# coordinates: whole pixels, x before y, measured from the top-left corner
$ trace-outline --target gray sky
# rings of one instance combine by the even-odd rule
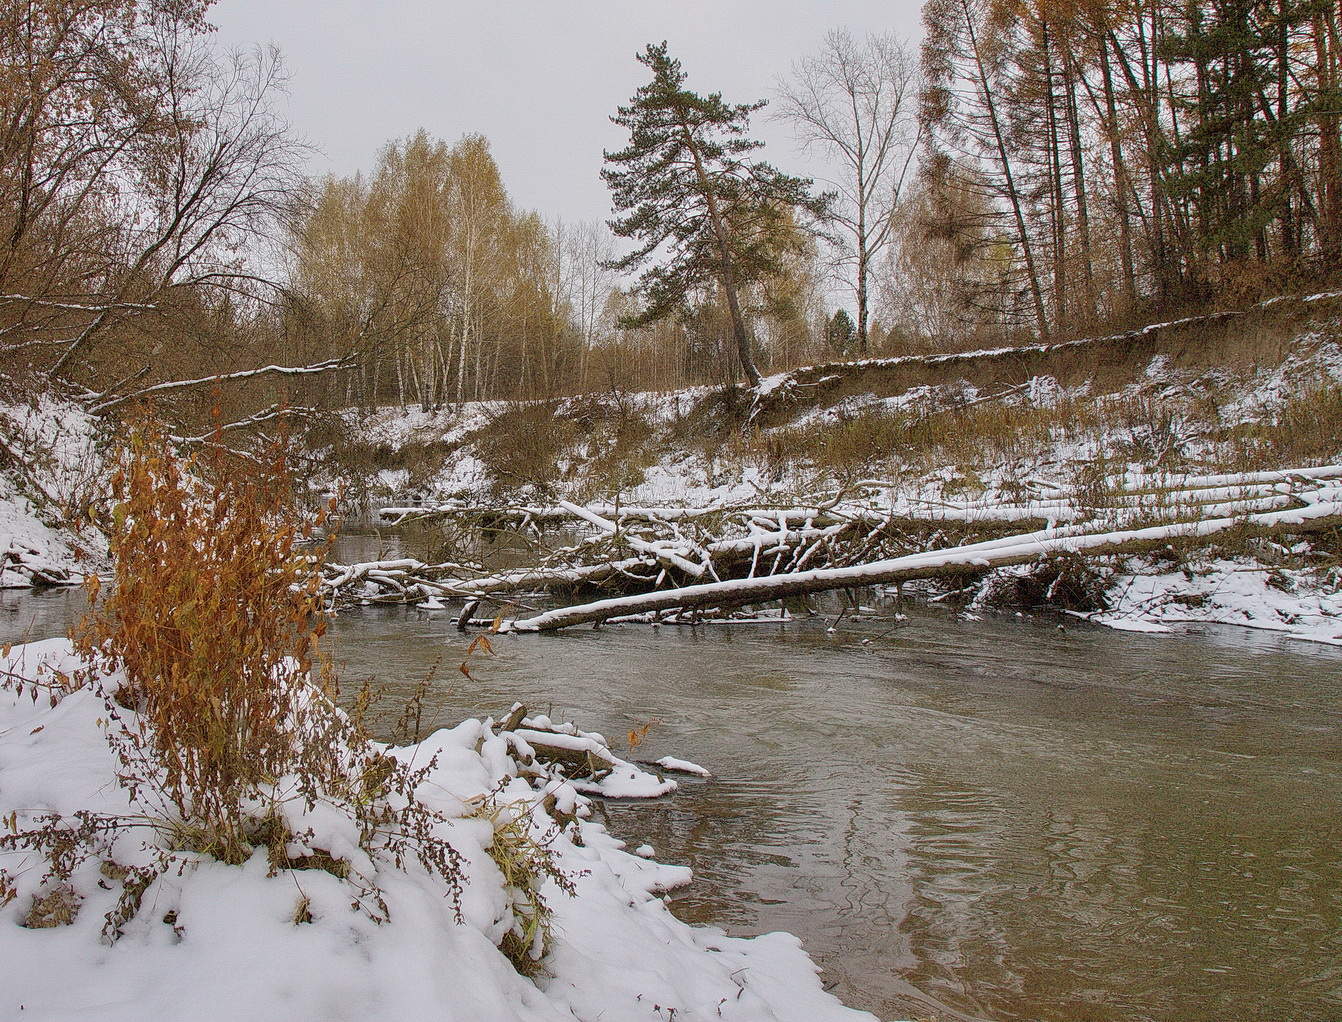
[[[343,174],[372,167],[377,148],[420,127],[449,142],[470,131],[487,135],[513,201],[550,219],[605,219],[609,214],[609,198],[598,176],[603,149],[623,146],[626,134],[606,119],[647,77],[633,56],[648,42],[667,39],[698,92],[721,91],[728,102],[743,102],[766,97],[793,60],[817,47],[827,29],[846,26],[854,35],[891,30],[912,39],[919,33],[919,3],[909,0],[833,0],[828,4],[790,5],[772,0],[629,0],[625,3],[591,0],[438,0],[221,0],[209,15],[224,46],[276,43],[292,74],[287,114],[298,132],[321,150],[311,170]],[[767,110],[756,115],[754,128],[768,142],[767,157],[783,169],[814,174],[823,169],[796,155],[787,127],[768,121]]]

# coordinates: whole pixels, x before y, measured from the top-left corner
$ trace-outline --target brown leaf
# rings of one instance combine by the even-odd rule
[[[482,649],[493,656],[494,650],[491,642],[484,634],[480,634],[473,638],[467,649],[467,656],[473,653],[478,649]]]

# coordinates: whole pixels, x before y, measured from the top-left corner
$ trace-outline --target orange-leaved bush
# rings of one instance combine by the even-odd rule
[[[150,753],[157,768],[154,785],[187,825],[211,834],[210,844],[227,853],[250,845],[243,803],[258,787],[287,774],[301,754],[301,717],[310,697],[307,682],[325,625],[317,566],[324,549],[305,545],[328,516],[329,507],[305,516],[298,508],[279,452],[267,462],[248,463],[218,452],[179,460],[161,429],[145,422],[133,430],[110,481],[114,510],[109,542],[114,568],[113,584],[105,588],[90,578],[91,611],[77,635],[77,645],[95,671],[120,678],[115,701],[135,711],[136,754]]]
[[[105,917],[103,938],[115,942],[160,877],[185,871],[203,855],[238,865],[262,851],[272,872],[322,869],[350,887],[353,906],[378,922],[390,917],[378,880],[383,869],[421,869],[435,879],[459,912],[463,861],[447,836],[450,817],[418,794],[439,767],[433,754],[412,767],[389,755],[332,701],[334,682],[317,644],[326,627],[319,576],[324,545],[307,543],[325,525],[333,506],[305,515],[294,498],[282,456],[252,463],[215,450],[181,460],[160,428],[141,423],[119,453],[110,486],[114,515],[107,531],[115,568],[111,587],[90,579],[91,610],[75,639],[86,666],[73,678],[61,678],[48,690],[52,702],[84,685],[101,696],[108,715],[107,737],[120,763],[116,779],[129,793],[134,812],[117,816],[89,811],[10,814],[8,829],[0,829],[0,849],[37,853],[48,865],[34,896],[64,890],[91,856],[103,860],[100,882],[122,887],[118,902]],[[112,861],[117,836],[134,827],[152,832],[149,862],[124,867]],[[14,892],[13,879],[0,869],[0,901]],[[312,921],[301,895],[294,924]],[[35,696],[44,683],[22,679]]]

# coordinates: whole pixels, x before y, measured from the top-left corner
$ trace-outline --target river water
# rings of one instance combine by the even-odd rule
[[[345,611],[331,630],[345,686],[373,678],[394,705],[430,674],[426,727],[503,709],[517,700],[614,737],[651,722],[640,756],[676,755],[700,762],[715,774],[657,802],[606,804],[609,828],[632,843],[650,842],[660,860],[693,866],[696,882],[672,897],[678,916],[746,935],[782,928],[798,934],[844,1002],[889,1018],[1063,1021],[1342,1020],[1342,651],[1240,630],[1210,629],[1175,637],[1122,633],[1034,618],[964,620],[944,611],[906,606],[907,620],[845,621],[830,635],[824,618],[790,625],[683,628],[612,627],[546,636],[504,636],[460,673],[467,640],[450,628],[448,613],[384,607]],[[0,595],[0,624],[5,638],[58,634],[79,610],[76,596]]]

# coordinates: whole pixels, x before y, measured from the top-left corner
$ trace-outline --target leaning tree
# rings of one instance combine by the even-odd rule
[[[787,175],[751,155],[764,144],[747,136],[750,115],[766,103],[727,104],[717,92],[703,97],[685,87],[686,75],[664,43],[649,46],[636,58],[652,72],[652,81],[638,89],[629,106],[621,106],[611,121],[630,130],[629,145],[617,152],[606,152],[602,176],[610,188],[617,217],[608,224],[617,235],[637,241],[637,249],[608,265],[621,272],[643,269],[635,289],[643,308],[620,321],[627,327],[641,327],[684,310],[691,294],[717,286],[726,300],[741,368],[752,386],[760,383],[740,298],[741,288],[779,271],[779,257],[796,234],[796,210],[822,217],[831,197],[812,195],[810,180]]]

